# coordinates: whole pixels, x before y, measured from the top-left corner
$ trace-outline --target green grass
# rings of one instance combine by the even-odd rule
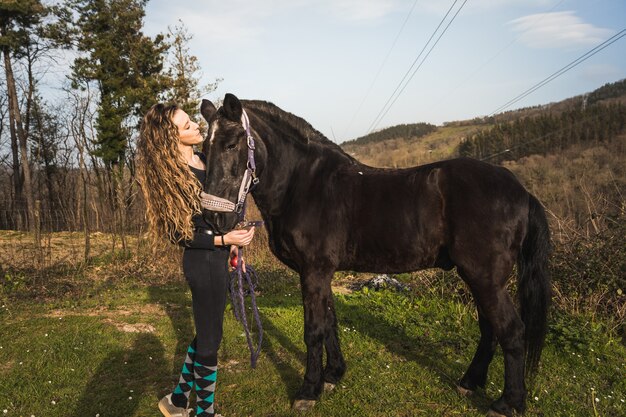
[[[132,284],[126,281],[79,298],[61,298],[39,303],[3,300],[0,312],[0,416],[72,417],[157,416],[156,402],[174,386],[187,344],[193,336],[190,295],[182,281],[161,286]],[[342,345],[349,369],[335,390],[324,395],[313,410],[299,415],[307,416],[484,416],[491,401],[499,395],[503,378],[502,355],[497,354],[492,365],[487,389],[468,399],[457,394],[454,387],[472,357],[478,335],[473,308],[452,297],[429,294],[414,298],[389,291],[364,291],[335,297]],[[229,308],[226,314],[224,339],[220,352],[217,407],[226,416],[293,416],[290,405],[302,379],[305,360],[301,300],[297,287],[285,284],[258,298],[266,336],[257,369],[251,369],[245,337]],[[529,416],[617,416],[626,414],[626,348],[606,331],[606,325],[586,317],[555,312],[539,375],[529,398]]]

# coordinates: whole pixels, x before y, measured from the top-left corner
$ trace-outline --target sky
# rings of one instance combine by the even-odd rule
[[[198,57],[205,84],[222,78],[216,91],[204,98],[216,101],[229,92],[243,99],[259,99],[272,102],[285,110],[304,118],[327,137],[339,143],[362,136],[371,131],[402,123],[426,122],[435,124],[489,115],[512,99],[626,28],[626,0],[466,0],[399,0],[176,0],[151,0],[147,3],[144,32],[153,36],[182,21],[193,36],[189,52]],[[626,41],[624,37],[515,104],[510,109],[548,103],[591,91],[607,83],[626,78]],[[452,5],[451,11],[437,32],[436,28]],[[430,46],[444,33],[426,58]],[[392,100],[394,104],[378,119]],[[396,99],[392,93],[404,89]],[[443,31],[458,10],[453,22]]]

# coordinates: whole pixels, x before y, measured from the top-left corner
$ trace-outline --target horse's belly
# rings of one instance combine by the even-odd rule
[[[352,270],[358,272],[387,273],[399,273],[415,271],[439,266],[440,254],[440,247],[433,245],[424,248],[414,244],[413,245],[407,244],[398,245],[390,247],[364,247],[357,249],[352,258],[346,265],[341,265],[339,269],[346,270]]]

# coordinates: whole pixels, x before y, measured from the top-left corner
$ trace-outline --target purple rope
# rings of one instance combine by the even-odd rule
[[[256,369],[256,363],[260,353],[263,336],[263,330],[255,294],[255,284],[252,278],[258,283],[258,278],[256,272],[252,267],[248,265],[245,272],[242,271],[242,266],[243,248],[239,248],[239,252],[236,270],[231,273],[231,280],[230,284],[234,315],[236,319],[242,323],[246,336],[247,342],[251,355],[251,367]],[[254,349],[245,309],[244,278],[247,285],[251,301],[254,318],[258,329],[258,342],[256,350]]]
[[[242,270],[242,261],[244,253],[243,247],[238,248],[237,268],[231,273],[230,290],[233,308],[234,316],[243,326],[251,356],[250,359],[252,368],[256,368],[256,363],[260,353],[263,336],[263,330],[255,294],[255,284],[251,277],[258,283],[258,277],[253,267],[249,265],[247,265],[245,274]],[[250,296],[254,318],[258,329],[258,342],[256,350],[254,349],[245,309],[244,288],[244,277],[247,284]],[[240,220],[245,220],[246,206],[245,201],[240,216]]]

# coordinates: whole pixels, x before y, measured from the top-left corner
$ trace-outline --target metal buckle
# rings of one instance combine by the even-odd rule
[[[247,145],[251,150],[255,150],[255,146],[254,139],[251,135],[248,135],[247,138]]]

